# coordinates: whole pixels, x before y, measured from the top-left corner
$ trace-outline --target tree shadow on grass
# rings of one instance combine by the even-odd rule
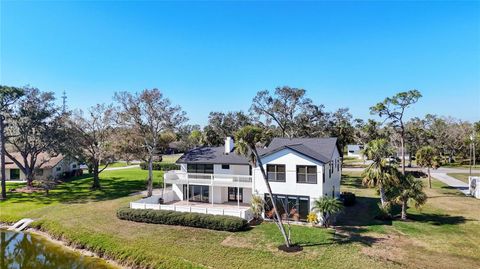
[[[454,216],[443,214],[423,213],[415,214],[409,213],[408,215],[408,219],[418,222],[426,223],[437,226],[446,225],[453,225],[462,224],[469,220],[462,216]]]
[[[376,237],[366,235],[362,235],[369,231],[364,228],[354,227],[348,226],[344,226],[332,231],[332,237],[325,241],[319,242],[300,242],[296,243],[300,246],[304,248],[337,244],[347,244],[358,243],[365,246],[371,246],[376,243],[384,239]]]
[[[380,214],[380,210],[378,206],[380,199],[378,198],[357,196],[355,205],[349,207],[345,207],[344,211],[338,216],[337,215],[336,225],[343,226],[364,226],[387,225],[391,225],[393,221],[389,220],[379,220],[374,218]]]

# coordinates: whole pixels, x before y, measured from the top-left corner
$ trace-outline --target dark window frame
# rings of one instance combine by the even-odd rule
[[[221,164],[221,169],[225,170],[229,170],[230,169],[230,165],[228,164]]]
[[[296,168],[296,182],[300,184],[317,184],[318,182],[318,171],[317,166],[313,165],[297,165]],[[308,179],[309,174],[310,175],[315,175],[315,182],[310,182]],[[299,181],[299,174],[304,175],[305,175],[305,182]],[[308,172],[308,168],[314,168],[315,170],[315,172],[314,173],[310,173]],[[299,168],[305,168],[305,173],[301,173],[299,172]]]
[[[10,180],[19,180],[21,176],[20,169],[16,168],[12,169],[10,169]]]
[[[269,182],[286,182],[286,165],[284,164],[267,164],[266,167],[267,174],[267,178]],[[278,180],[278,176],[279,174],[283,174],[283,180]],[[275,172],[269,172],[269,167],[274,167]],[[284,172],[278,172],[278,167],[283,167]],[[276,179],[270,179],[269,173],[273,174],[275,178]]]
[[[214,169],[213,164],[194,163],[195,164],[187,164],[187,171],[188,173],[207,174],[212,174],[214,173]]]

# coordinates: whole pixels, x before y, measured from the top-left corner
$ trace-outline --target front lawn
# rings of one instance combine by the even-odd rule
[[[30,194],[25,193],[9,192],[7,194],[8,200],[0,202],[0,222],[12,222],[26,217],[35,218],[42,216],[43,213],[55,208],[75,203],[83,204],[89,202],[95,202],[114,199],[127,196],[132,193],[145,189],[148,172],[138,169],[126,169],[118,171],[105,171],[100,174],[102,189],[93,191],[90,188],[93,180],[91,176],[85,175],[69,182],[57,185],[55,189],[50,190],[48,197],[43,192],[39,192]],[[155,187],[159,187],[163,181],[163,171],[154,171],[154,183]],[[25,183],[11,183],[7,182],[7,190],[20,187],[25,185]]]
[[[298,253],[282,253],[277,248],[283,241],[274,223],[264,223],[247,231],[234,233],[193,228],[142,223],[120,220],[116,217],[117,209],[140,197],[140,195],[128,196],[132,192],[143,189],[147,172],[139,169],[102,172],[101,181],[106,188],[96,194],[89,194],[88,190],[91,179],[87,178],[68,183],[56,190],[51,204],[44,204],[39,194],[20,201],[17,197],[12,197],[9,201],[0,203],[1,220],[12,220],[25,216],[37,218],[36,224],[50,233],[128,264],[135,264],[151,268],[434,268],[477,268],[479,263],[480,212],[473,209],[480,208],[480,201],[466,197],[435,180],[431,190],[426,189],[430,199],[421,212],[411,207],[408,212],[414,221],[394,221],[386,222],[375,220],[379,199],[374,190],[362,187],[359,173],[349,173],[344,175],[342,190],[356,192],[358,203],[353,207],[347,209],[337,222],[343,225],[334,229],[313,228],[306,226],[292,226],[292,240],[303,247],[303,251]],[[155,184],[159,183],[161,172],[157,171]],[[24,204],[37,206],[27,210]],[[72,191],[75,198],[67,199]],[[21,213],[17,213],[13,208],[18,208]]]

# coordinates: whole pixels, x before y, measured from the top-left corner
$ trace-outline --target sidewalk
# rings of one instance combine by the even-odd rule
[[[468,195],[468,184],[464,182],[450,176],[444,173],[432,172],[431,175],[433,177],[449,186],[457,189],[466,195]]]

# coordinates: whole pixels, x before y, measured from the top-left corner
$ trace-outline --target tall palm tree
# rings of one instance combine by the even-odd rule
[[[434,169],[438,168],[441,164],[440,159],[440,157],[437,152],[433,147],[429,146],[424,146],[417,151],[416,155],[416,159],[417,165],[418,165],[427,169],[429,184],[429,188],[431,188],[431,178],[430,169]]]
[[[286,234],[284,226],[275,202],[273,198],[272,190],[267,177],[263,164],[259,155],[256,148],[256,144],[263,141],[263,130],[258,127],[249,125],[242,128],[235,134],[236,145],[235,152],[248,158],[250,163],[252,167],[258,166],[262,174],[264,182],[267,188],[268,194],[272,202],[273,207],[275,216],[274,220],[278,227],[285,241],[285,245],[290,248],[290,237]]]
[[[385,139],[377,139],[369,142],[364,150],[364,154],[368,159],[373,160],[371,164],[367,166],[362,175],[363,177],[363,185],[370,187],[375,187],[379,189],[382,207],[386,208],[387,202],[387,198],[385,192],[385,187],[389,184],[396,182],[398,182],[398,171],[396,167],[390,164],[386,159],[393,154],[393,150]]]
[[[396,202],[401,204],[402,208],[401,213],[401,219],[405,220],[407,219],[407,215],[406,211],[408,202],[410,201],[414,202],[416,208],[418,208],[425,203],[427,199],[427,195],[423,191],[423,184],[420,180],[416,180],[413,176],[410,175],[406,176],[402,176],[401,182],[398,186],[399,189],[395,199]]]
[[[322,224],[327,228],[329,227],[330,223],[331,217],[342,211],[344,207],[342,203],[338,200],[336,198],[332,197],[325,196],[315,200],[313,208],[312,208],[314,212],[322,214]]]

